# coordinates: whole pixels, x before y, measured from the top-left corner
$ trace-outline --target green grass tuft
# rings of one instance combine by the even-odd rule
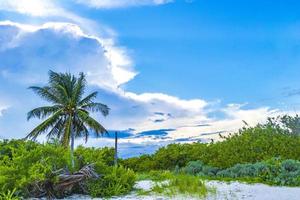
[[[15,191],[16,193],[16,189],[11,190],[13,191],[9,190],[6,192],[0,192],[0,200],[19,200],[20,198],[16,196]]]
[[[146,180],[144,179],[152,180],[156,182],[153,188],[149,191],[145,191],[141,190],[137,192],[140,195],[149,195],[150,193],[154,193],[166,196],[173,197],[178,195],[195,197],[202,198],[206,197],[208,193],[215,193],[216,189],[206,187],[205,182],[200,178],[196,176],[184,174],[174,174],[168,171],[152,171],[148,173],[139,174],[138,177],[139,180]]]

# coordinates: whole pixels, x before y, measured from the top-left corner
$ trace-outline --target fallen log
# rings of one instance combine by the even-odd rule
[[[70,195],[75,187],[80,188],[83,193],[84,193],[88,192],[86,190],[85,181],[89,179],[96,179],[100,178],[100,175],[95,172],[93,164],[85,166],[77,172],[73,173],[73,174],[69,172],[69,171],[65,169],[61,169],[52,173],[50,177],[55,177],[56,181],[51,180],[51,178],[48,180],[36,182],[30,185],[28,191],[30,195],[31,196],[35,198],[40,198],[45,197],[49,199],[58,198],[62,198],[66,196]]]

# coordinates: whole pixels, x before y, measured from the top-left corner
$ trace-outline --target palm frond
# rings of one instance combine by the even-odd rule
[[[93,99],[95,99],[97,96],[98,92],[94,92],[90,94],[81,100],[78,104],[80,106],[84,105],[85,104],[91,103]]]
[[[95,112],[100,112],[104,115],[102,116],[107,116],[109,114],[109,110],[110,110],[108,106],[104,104],[100,103],[96,103],[92,102],[92,103],[85,104],[80,108],[84,109],[88,111]]]
[[[82,97],[83,93],[84,94],[86,82],[85,77],[86,76],[82,73],[80,73],[79,77],[75,86],[74,89],[72,96],[72,102],[76,102],[76,104],[79,102]]]
[[[73,88],[77,80],[76,78],[69,73],[60,73],[54,72],[50,70],[49,73],[49,83],[52,88],[56,88],[57,91],[63,95],[69,97],[71,97],[73,92]]]
[[[32,110],[27,113],[27,120],[31,120],[30,119],[35,117],[41,119],[42,119],[49,116],[50,115],[56,112],[60,109],[62,109],[62,106],[58,105],[53,105],[55,106],[45,106],[36,108]]]
[[[34,91],[32,92],[34,92],[42,98],[46,100],[55,104],[59,104],[63,102],[52,92],[50,87],[44,87],[32,86],[28,88]]]
[[[76,115],[73,122],[74,128],[74,130],[76,134],[76,137],[85,137],[85,142],[87,142],[89,134],[89,132],[87,128],[84,124],[82,120],[77,116]]]
[[[65,104],[70,101],[69,93],[63,85],[59,84],[56,84],[52,86],[53,90],[54,90],[56,95],[60,97],[61,101]]]
[[[49,128],[55,125],[55,124],[59,119],[62,113],[62,111],[60,110],[54,113],[54,114],[44,121],[30,132],[26,137],[25,139],[29,139],[30,138],[34,140],[41,134],[47,131],[48,129]]]
[[[78,114],[78,116],[86,126],[87,126],[91,129],[94,130],[98,137],[99,133],[100,134],[108,133],[106,129],[98,122],[94,119],[84,112],[83,113],[80,109],[77,114]]]
[[[41,119],[48,117],[48,119],[44,120],[41,124],[36,127],[28,134],[26,138],[36,139],[41,134],[47,131],[51,128],[47,135],[48,138],[57,137],[64,146],[68,147],[73,133],[75,137],[85,137],[86,142],[89,136],[90,130],[93,130],[97,135],[107,133],[106,129],[98,122],[89,115],[89,112],[100,112],[106,117],[109,113],[109,109],[107,105],[100,103],[94,102],[94,100],[97,96],[98,92],[94,92],[83,98],[82,98],[85,91],[86,83],[85,75],[81,72],[78,78],[69,73],[57,73],[49,70],[49,78],[48,85],[44,87],[38,87],[34,86],[29,88],[44,99],[53,104],[53,106],[45,106],[36,108],[27,113],[27,118],[28,120],[34,117]]]
[[[56,123],[53,127],[49,132],[47,135],[48,141],[51,138],[55,137],[60,138],[62,133],[64,129],[64,125],[65,121],[63,117],[61,117]]]

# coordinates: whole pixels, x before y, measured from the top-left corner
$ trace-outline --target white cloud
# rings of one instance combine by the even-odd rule
[[[108,37],[112,37],[116,34],[113,30],[106,26],[105,27],[102,23],[101,27],[93,21],[82,17],[69,10],[64,8],[62,1],[54,0],[0,0],[0,11],[4,11],[11,12],[14,14],[20,14],[24,15],[24,19],[27,19],[27,17],[34,17],[34,23],[42,22],[46,22],[50,19],[54,19],[55,21],[59,20],[61,21],[75,23],[81,26],[85,31],[89,31],[91,33],[97,33],[97,35],[104,35],[102,36],[108,35]],[[29,18],[30,22],[33,19]],[[9,17],[12,18],[14,17]]]
[[[124,7],[139,6],[156,5],[160,5],[170,3],[174,1],[175,0],[76,0],[77,3],[84,4],[91,7],[100,8],[117,8]]]
[[[37,16],[39,16],[58,15],[62,10],[58,8],[54,2],[55,1],[45,0],[0,0],[0,10],[3,10],[12,12],[16,12],[28,15]]]
[[[41,19],[47,22],[40,25],[24,24],[7,21],[0,22],[0,97],[6,96],[5,102],[10,102],[9,106],[0,101],[0,134],[9,134],[5,137],[23,137],[38,121],[31,123],[26,122],[25,112],[43,102],[25,89],[28,85],[45,83],[47,79],[47,71],[51,69],[56,71],[77,73],[82,71],[87,74],[89,84],[98,86],[101,99],[111,107],[111,114],[106,119],[98,118],[108,129],[121,129],[135,128],[134,133],[151,130],[166,129],[172,129],[165,138],[150,137],[146,136],[119,140],[125,147],[133,144],[152,145],[166,144],[178,140],[199,139],[207,141],[211,138],[216,139],[217,134],[208,134],[220,131],[234,132],[243,126],[242,119],[251,125],[265,121],[267,117],[282,114],[282,112],[265,107],[250,109],[245,109],[243,105],[233,104],[224,107],[220,107],[220,102],[208,102],[202,99],[182,99],[178,97],[160,93],[146,93],[138,94],[124,90],[118,86],[128,82],[135,77],[134,63],[128,55],[126,47],[121,47],[115,44],[116,33],[103,25],[99,26],[94,22],[77,15],[63,7],[62,1],[52,0],[0,0],[0,11],[7,11]],[[96,8],[122,8],[126,7],[159,5],[173,2],[173,0],[74,0],[74,2]],[[211,118],[209,112],[220,112],[225,116],[221,118]],[[88,143],[93,146],[97,146],[104,141],[93,139]],[[112,140],[104,140],[105,145],[113,145]],[[48,22],[50,18],[65,22]],[[198,126],[202,124],[209,124],[209,126]]]
[[[45,78],[38,76],[36,80],[33,75],[23,76],[28,70],[45,73],[46,69],[53,68],[59,71],[86,72],[90,83],[104,88],[115,89],[120,85],[125,83],[132,79],[136,74],[132,68],[132,62],[126,54],[125,48],[115,46],[112,40],[108,41],[104,39],[84,33],[79,26],[71,23],[57,23],[59,22],[46,23],[40,26],[35,26],[5,21],[0,22],[0,23],[0,55],[11,57],[11,59],[6,58],[2,64],[3,66],[1,70],[7,76],[14,77],[20,81],[28,82],[26,77],[31,77],[31,82],[39,81],[39,78]],[[23,66],[19,71],[11,69],[17,64],[12,58],[21,53],[18,64]],[[43,62],[44,68],[40,67]]]
[[[145,137],[130,139],[130,143],[156,143],[165,141],[169,142],[184,138],[204,139],[215,138],[215,135],[204,135],[200,134],[221,131],[235,131],[243,125],[242,119],[253,125],[264,120],[269,116],[276,115],[281,112],[266,107],[251,109],[244,109],[243,105],[231,104],[225,107],[215,106],[216,102],[208,102],[202,99],[185,99],[161,93],[146,93],[138,94],[121,89],[119,86],[133,79],[136,73],[133,67],[133,62],[127,54],[126,48],[117,46],[112,39],[103,38],[88,34],[77,25],[69,23],[52,22],[37,26],[3,21],[0,25],[0,82],[5,85],[13,85],[14,90],[4,87],[0,88],[7,95],[16,101],[0,120],[0,132],[19,132],[23,138],[28,130],[32,128],[33,124],[26,122],[25,113],[30,109],[40,103],[37,98],[31,99],[33,94],[24,89],[29,85],[46,83],[47,77],[47,71],[51,69],[56,71],[77,73],[82,71],[87,73],[88,83],[97,86],[102,100],[111,107],[111,115],[105,119],[99,118],[107,129],[117,129],[122,130],[134,127],[136,133],[149,130],[166,129],[177,129],[168,132],[167,138],[158,138]],[[211,112],[221,112],[226,117],[220,118],[209,118]],[[9,119],[14,119],[14,123],[7,123]],[[197,126],[202,124],[208,124],[211,126]],[[13,126],[17,123],[18,127]]]
[[[63,16],[69,18],[76,18],[78,19],[81,18],[63,8],[62,2],[55,0],[0,0],[0,10],[19,13],[36,17],[57,16]],[[90,7],[99,8],[115,8],[126,7],[139,6],[160,5],[170,3],[175,0],[73,0],[74,3],[82,4]]]

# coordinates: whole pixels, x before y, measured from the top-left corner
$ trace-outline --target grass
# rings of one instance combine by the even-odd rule
[[[154,192],[157,193],[172,197],[177,195],[181,195],[197,197],[202,198],[206,197],[209,192],[213,192],[214,190],[207,188],[203,180],[202,180],[198,177],[197,177],[190,175],[178,174],[180,175],[174,175],[172,178],[165,182],[161,183],[157,183],[153,189]]]
[[[151,180],[156,182],[159,181],[163,181],[171,178],[175,175],[173,173],[167,170],[163,171],[157,171],[151,170],[150,172],[146,173],[140,173],[137,175],[137,179],[138,181],[143,180]]]
[[[207,180],[212,180],[224,182],[229,182],[227,183],[233,182],[237,182],[249,184],[263,184],[271,186],[279,186],[271,182],[265,181],[262,179],[258,177],[240,177],[236,178],[224,177],[217,177],[201,176],[202,179]],[[297,186],[285,186],[288,187],[299,187]]]
[[[198,179],[207,180],[213,180],[225,182],[230,182],[237,181],[242,183],[253,184],[259,183],[268,185],[273,186],[277,186],[274,183],[266,181],[259,177],[243,177],[233,178],[227,177],[207,176],[201,176],[189,175],[192,176],[198,177]],[[157,182],[166,180],[170,179],[175,176],[173,175],[175,174],[170,171],[166,170],[163,170],[159,171],[151,171],[147,173],[140,173],[137,175],[137,179],[138,181],[143,180],[151,180]]]
[[[142,189],[136,189],[135,191],[138,196],[146,196],[151,194],[152,190],[147,191]]]
[[[15,194],[16,189],[15,189],[11,191],[10,190],[6,192],[0,192],[0,200],[18,200],[21,198],[16,197]]]
[[[179,195],[201,198],[206,197],[208,193],[214,193],[217,191],[213,188],[206,187],[205,182],[200,178],[196,176],[189,175],[183,174],[174,174],[169,171],[151,171],[148,173],[138,174],[138,180],[151,180],[155,182],[155,186],[149,191],[140,190],[136,193],[139,195],[148,195],[151,193],[159,194],[162,195],[172,197]]]

